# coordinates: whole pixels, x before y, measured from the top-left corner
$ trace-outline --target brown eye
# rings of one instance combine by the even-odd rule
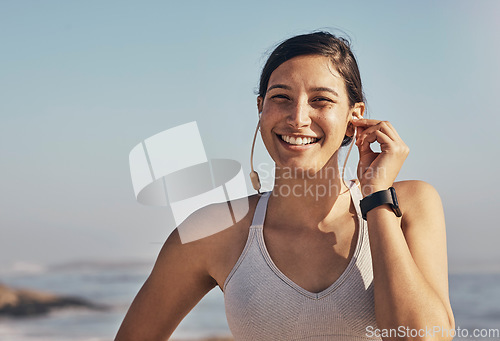
[[[322,101],[334,103],[334,101],[328,98],[324,97],[320,97],[316,98],[312,101],[315,102],[320,102]]]
[[[276,95],[271,96],[272,99],[289,99],[288,96],[280,94]]]

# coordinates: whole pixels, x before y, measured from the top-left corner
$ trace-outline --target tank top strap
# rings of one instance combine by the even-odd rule
[[[259,200],[254,214],[251,227],[262,228],[264,223],[267,209],[267,204],[271,193],[270,191],[263,194],[262,195]],[[360,189],[358,185],[355,180],[350,180],[349,186],[349,190],[351,195],[352,200],[354,204],[357,215],[360,217],[362,216],[360,208],[360,202],[363,197]]]
[[[356,212],[360,219],[361,219],[362,216],[360,206],[360,202],[363,197],[360,189],[358,185],[355,180],[350,180],[349,189],[351,196]],[[359,220],[362,221],[364,220]]]
[[[268,200],[271,194],[270,190],[269,192],[263,193],[259,200],[254,214],[251,227],[262,228],[263,226],[266,214]]]

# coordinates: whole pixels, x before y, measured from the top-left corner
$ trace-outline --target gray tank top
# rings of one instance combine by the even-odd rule
[[[358,203],[362,197],[358,186],[351,181],[349,188],[359,221],[359,232],[354,254],[348,265],[340,277],[329,287],[318,293],[309,292],[296,284],[280,271],[273,262],[266,248],[263,235],[263,226],[270,192],[266,193],[259,199],[245,247],[237,262],[224,283],[224,294],[227,322],[236,341],[281,340],[372,340],[370,331],[377,329],[374,310],[372,262],[367,231]]]

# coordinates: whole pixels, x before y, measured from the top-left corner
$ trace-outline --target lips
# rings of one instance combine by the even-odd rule
[[[313,137],[305,136],[301,136],[281,135],[277,135],[280,139],[288,144],[293,145],[301,146],[315,143],[320,139]]]

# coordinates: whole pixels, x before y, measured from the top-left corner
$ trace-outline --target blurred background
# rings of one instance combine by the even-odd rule
[[[1,340],[109,340],[114,336],[130,302],[149,273],[162,243],[175,226],[169,209],[139,205],[134,198],[127,156],[135,145],[158,132],[196,120],[209,158],[227,158],[239,161],[248,174],[250,147],[257,119],[256,95],[259,73],[268,53],[278,42],[291,36],[322,28],[350,38],[359,63],[367,100],[369,117],[391,121],[411,150],[398,179],[419,179],[431,183],[441,194],[447,221],[450,293],[458,325],[463,328],[500,328],[500,232],[496,216],[499,171],[498,142],[499,111],[496,98],[500,90],[500,45],[498,41],[500,5],[498,1],[289,1],[106,1],[0,1],[0,234],[0,283],[83,297],[112,307],[108,311],[66,310],[35,318],[0,318]],[[175,335],[178,339],[228,335],[221,292],[214,289],[182,323]],[[271,170],[272,163],[258,138],[255,163]],[[353,151],[346,176],[354,177],[357,152]],[[173,147],[182,149],[189,139]],[[265,186],[270,187],[272,178],[265,178]]]

